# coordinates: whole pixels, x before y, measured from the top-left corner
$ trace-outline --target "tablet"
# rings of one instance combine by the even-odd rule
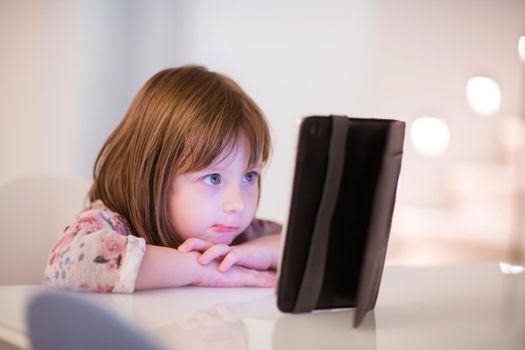
[[[290,208],[278,272],[277,301],[278,307],[282,312],[298,313],[309,312],[316,309],[355,308],[354,326],[358,326],[367,312],[375,307],[384,265],[394,206],[403,150],[405,123],[397,120],[352,118],[341,116],[314,116],[304,118],[300,125]]]

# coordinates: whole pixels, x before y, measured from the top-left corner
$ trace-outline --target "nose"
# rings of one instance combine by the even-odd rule
[[[227,188],[225,195],[223,204],[223,208],[224,212],[240,212],[244,207],[244,203],[242,191],[239,186],[232,185]]]

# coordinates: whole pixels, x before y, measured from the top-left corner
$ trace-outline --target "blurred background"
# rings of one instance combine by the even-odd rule
[[[230,0],[146,1],[112,0],[50,0],[30,1],[0,0],[0,186],[24,176],[42,174],[91,179],[92,165],[103,142],[124,115],[134,94],[151,75],[164,68],[191,63],[203,65],[234,78],[263,109],[273,129],[274,155],[265,173],[259,217],[286,222],[295,151],[297,119],[311,114],[401,119],[407,123],[405,151],[387,261],[391,264],[431,264],[478,260],[523,261],[525,248],[523,155],[525,104],[525,0],[398,0],[252,1]]]

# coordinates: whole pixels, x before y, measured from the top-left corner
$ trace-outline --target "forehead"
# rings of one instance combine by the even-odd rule
[[[219,168],[226,168],[232,165],[233,162],[238,161],[242,162],[246,167],[253,166],[261,166],[263,162],[260,155],[258,160],[256,160],[255,164],[249,164],[251,153],[251,145],[249,141],[246,136],[242,132],[237,137],[231,140],[211,163],[208,167]]]
[[[220,135],[220,133],[207,134],[207,133],[202,134],[195,132],[191,133],[183,144],[181,155],[175,159],[172,175],[178,175],[193,172],[197,172],[215,166],[224,166],[238,154],[245,158],[246,163],[245,168],[252,167],[258,164],[264,165],[267,157],[268,146],[266,137],[260,137],[250,129],[245,131],[242,127],[235,130],[231,130]]]

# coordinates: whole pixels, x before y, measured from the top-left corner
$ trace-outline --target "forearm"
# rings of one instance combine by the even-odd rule
[[[146,245],[146,250],[136,279],[135,290],[183,286],[197,283],[203,278],[205,271],[204,267],[197,262],[197,257],[201,254],[194,252],[181,252],[175,249],[165,247],[150,245]]]

